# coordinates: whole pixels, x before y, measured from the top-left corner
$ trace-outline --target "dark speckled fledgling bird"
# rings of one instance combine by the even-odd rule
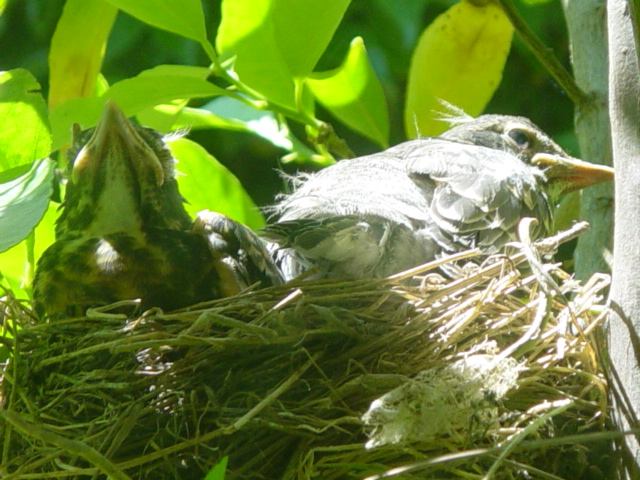
[[[74,145],[70,152],[70,170],[62,212],[56,224],[56,241],[44,253],[38,263],[34,283],[34,304],[38,314],[53,317],[82,315],[87,308],[127,299],[140,299],[143,308],[156,306],[166,309],[174,309],[198,302],[234,294],[259,280],[265,285],[281,282],[281,276],[264,247],[264,243],[252,231],[220,214],[203,211],[194,223],[184,208],[174,173],[174,160],[158,132],[131,123],[113,103],[109,103],[95,130],[74,133]]]
[[[457,118],[453,127],[437,138],[424,138],[406,142],[379,153],[339,162],[317,173],[301,175],[294,179],[295,192],[281,198],[272,209],[278,221],[266,229],[265,236],[276,243],[276,256],[286,278],[292,278],[313,266],[324,276],[355,278],[386,276],[429,261],[439,256],[477,247],[488,253],[494,252],[514,238],[519,220],[526,216],[538,218],[542,234],[551,228],[555,205],[564,193],[613,179],[613,170],[608,167],[587,163],[571,157],[527,118],[499,115],[485,115],[477,118]]]

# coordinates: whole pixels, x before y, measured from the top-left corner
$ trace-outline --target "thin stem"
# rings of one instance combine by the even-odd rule
[[[519,13],[511,0],[497,0],[514,27],[526,45],[547,71],[567,94],[574,104],[582,108],[586,104],[591,103],[591,97],[580,89],[572,76],[559,61],[551,49],[547,48],[537,36],[530,28]]]
[[[269,110],[280,114],[299,122],[319,129],[324,123],[314,117],[309,116],[297,110],[275,104],[271,102],[261,94],[250,87],[229,73],[228,69],[221,63],[215,51],[211,45],[207,43],[205,49],[212,63],[210,69],[212,73],[226,82],[234,89],[231,90],[227,89],[228,95],[258,110]]]
[[[321,141],[312,141],[318,153],[332,162],[334,159],[330,152],[334,152],[340,157],[350,157],[354,156],[344,140],[336,135],[331,125],[307,114],[300,109],[295,109],[273,103],[263,95],[247,85],[233,75],[229,73],[228,65],[223,65],[214,48],[209,42],[203,42],[202,45],[212,63],[209,68],[211,73],[226,82],[230,86],[225,89],[228,96],[258,110],[267,110],[312,128],[316,133],[315,137]]]

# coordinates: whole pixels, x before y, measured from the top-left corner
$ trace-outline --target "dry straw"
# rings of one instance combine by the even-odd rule
[[[596,347],[597,332],[607,312],[603,302],[610,278],[600,274],[581,284],[543,256],[585,228],[580,224],[570,231],[534,245],[524,242],[475,266],[467,262],[481,258],[473,251],[383,280],[353,281],[300,281],[282,287],[257,290],[172,313],[151,310],[137,317],[116,312],[131,309],[131,302],[88,312],[87,317],[37,324],[28,309],[6,295],[3,309],[10,359],[3,370],[0,418],[1,477],[6,479],[127,478],[154,479],[198,479],[226,455],[229,460],[226,479],[357,479],[536,478],[551,479],[600,478],[602,443],[586,442],[605,427],[606,388]]]

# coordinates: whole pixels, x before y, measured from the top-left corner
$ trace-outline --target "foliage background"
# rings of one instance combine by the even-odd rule
[[[349,5],[329,45],[306,81],[311,81],[316,72],[327,72],[343,65],[347,52],[364,51],[353,47],[355,37],[362,37],[365,47],[366,91],[361,91],[350,82],[361,82],[362,71],[336,85],[341,94],[353,97],[348,107],[349,116],[364,109],[364,114],[357,117],[360,128],[378,138],[378,145],[350,129],[315,102],[315,113],[311,113],[305,97],[303,111],[293,112],[299,117],[313,115],[315,119],[306,118],[307,125],[298,124],[289,118],[287,122],[296,143],[290,148],[303,155],[296,161],[285,163],[282,158],[289,152],[254,134],[236,130],[226,117],[221,120],[230,128],[192,130],[188,136],[196,142],[184,151],[199,149],[192,162],[177,155],[185,170],[198,173],[181,177],[181,190],[192,203],[187,207],[192,214],[203,208],[218,210],[257,228],[264,222],[246,196],[245,190],[259,207],[272,204],[277,194],[289,188],[278,171],[291,172],[301,169],[319,168],[318,164],[302,163],[312,152],[304,143],[310,123],[315,135],[322,135],[317,121],[328,122],[357,156],[379,150],[387,135],[379,129],[386,128],[387,119],[382,110],[380,84],[388,107],[390,131],[389,144],[393,145],[406,139],[403,120],[406,86],[411,58],[421,33],[440,14],[458,2],[454,0],[344,0],[334,5]],[[61,86],[60,69],[75,53],[75,38],[65,40],[62,60],[59,40],[52,61],[58,68],[51,75],[59,80],[49,97],[48,55],[52,49],[51,41],[65,4],[64,0],[0,0],[0,9],[4,8],[0,17],[0,71],[22,68],[34,75],[41,86],[43,97],[57,102],[66,98],[63,90],[68,89],[72,99],[80,93],[73,90],[81,88],[83,75],[93,75],[83,70],[88,66],[86,57],[68,85]],[[109,36],[101,72],[109,86],[125,79],[128,101],[137,102],[139,93],[133,93],[128,82],[139,74],[159,65],[186,65],[187,69],[173,77],[178,89],[183,88],[182,75],[196,68],[196,76],[202,76],[211,60],[200,45],[196,42],[148,25],[120,11]],[[535,121],[571,153],[579,155],[573,129],[571,102],[515,35],[503,75],[503,80],[485,112],[525,115]],[[36,232],[25,241],[0,254],[0,283],[9,287],[22,298],[28,296],[35,260],[53,240],[53,223],[56,216],[54,203],[49,208]],[[568,67],[569,63],[566,30],[560,2],[551,0],[517,0],[517,8],[526,22]],[[95,102],[84,102],[59,116],[57,106],[52,111],[57,120],[52,122],[55,149],[64,143],[60,134],[69,132],[71,123],[77,121],[88,127],[92,125],[84,113],[98,114]],[[224,5],[241,5],[245,8],[256,8],[256,18],[260,13],[259,8],[272,2],[244,2],[223,4],[222,0],[201,0],[208,38],[211,45],[215,43],[221,21],[221,10]],[[480,43],[485,60],[475,60],[476,65],[482,67],[495,50],[490,40],[475,41],[472,26],[445,41],[460,43],[464,55],[475,55],[476,45]],[[90,63],[98,60],[99,50],[90,27],[86,32],[90,38],[78,38],[80,55],[91,55]],[[84,26],[92,6],[101,2],[81,2],[73,1],[75,17],[66,16],[66,26],[71,21]],[[282,61],[265,45],[265,58],[255,54],[256,43],[252,43],[246,57],[268,69],[272,64],[264,63],[267,58]],[[568,208],[558,215],[560,229],[577,213],[577,196],[573,196]],[[281,25],[317,4],[289,4],[295,12],[280,13]],[[284,43],[295,46],[305,32],[294,27]],[[218,160],[238,177],[245,189],[238,188],[236,179],[220,171]],[[328,161],[326,140],[320,139],[321,146],[316,149],[322,161]],[[434,68],[450,69],[446,55],[440,53]],[[199,87],[221,91],[218,85],[197,78]],[[560,259],[571,259],[574,245],[564,245]],[[207,108],[209,98],[191,100],[189,106]],[[111,21],[96,17],[95,30],[104,29]],[[235,36],[236,24],[232,22],[223,38]],[[330,86],[325,98],[334,101],[335,90]],[[150,5],[162,5],[163,0],[140,4],[151,10]],[[282,76],[281,65],[272,69],[279,80]],[[286,83],[277,83],[276,90],[289,91]],[[142,96],[154,93],[147,82]],[[204,147],[214,158],[206,158],[200,146]],[[371,79],[369,61],[378,79]],[[333,29],[333,21],[318,24]],[[62,194],[54,192],[53,201],[59,201]],[[296,47],[298,56],[304,55],[305,49]],[[250,85],[244,76],[240,72],[240,82]],[[431,81],[427,71],[420,81]],[[62,167],[67,161],[58,157],[58,166]],[[83,51],[83,41],[90,47],[89,53]],[[275,99],[263,91],[272,106]],[[11,216],[5,212],[4,218],[20,218],[20,214]],[[98,87],[92,97],[84,100],[97,100]],[[168,1],[167,12],[177,7]],[[291,72],[286,72],[286,81],[292,82]],[[230,78],[216,76],[223,84]],[[275,129],[273,113],[267,112]],[[199,0],[188,2],[193,9]],[[288,5],[286,0],[272,4]],[[260,37],[260,41],[272,41],[267,37]],[[254,119],[257,111],[249,108]],[[245,130],[249,123],[240,122]],[[281,130],[275,136],[282,138]]]
[[[329,47],[318,64],[317,71],[329,70],[339,65],[348,49],[350,41],[356,36],[362,36],[375,70],[383,86],[389,107],[391,130],[390,144],[395,144],[405,139],[402,117],[406,79],[412,51],[422,30],[439,14],[456,2],[447,0],[353,0]],[[529,117],[555,138],[571,153],[578,154],[573,129],[571,102],[541,68],[516,35],[500,86],[486,112],[515,114]],[[208,60],[199,45],[182,37],[150,27],[120,11],[111,34],[102,71],[111,84],[159,64],[208,65]],[[47,57],[51,38],[64,4],[64,0],[9,0],[4,13],[0,18],[0,70],[24,67],[35,75],[46,94],[48,75]],[[265,140],[249,133],[207,129],[193,132],[189,135],[235,173],[258,205],[268,205],[283,186],[276,169],[291,171],[299,169],[300,165],[283,165],[279,159],[284,153]],[[518,2],[517,6],[527,22],[565,64],[569,65],[566,32],[560,1],[544,2]],[[378,147],[333,119],[320,108],[318,116],[330,122],[355,153],[359,155],[377,151]],[[203,1],[209,37],[214,39],[220,19],[220,0]]]

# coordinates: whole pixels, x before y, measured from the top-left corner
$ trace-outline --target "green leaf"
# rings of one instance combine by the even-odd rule
[[[178,129],[195,129],[216,128],[234,131],[248,131],[247,127],[245,123],[239,120],[232,118],[225,118],[205,108],[184,107],[177,115],[173,128]],[[211,102],[212,103],[229,97],[221,97]]]
[[[345,12],[351,0],[333,0],[329,1],[305,0],[277,0],[272,3],[272,9],[271,18],[274,23],[274,32],[276,36],[276,41],[283,58],[293,76],[303,77],[311,73],[328,45],[342,19]]]
[[[394,0],[392,3],[387,0],[373,0],[372,8],[378,11],[374,11],[370,22],[385,21],[385,31],[379,34],[383,38],[393,35],[394,48],[404,49],[407,46],[412,46],[412,42],[418,36],[423,24],[423,14],[426,3],[431,0]],[[387,55],[393,54],[394,50],[388,50]]]
[[[175,129],[175,123],[182,110],[188,103],[188,99],[177,99],[167,104],[156,105],[149,107],[137,112],[137,118],[141,124],[148,126],[165,133]],[[162,65],[143,72],[139,75],[165,75],[169,76],[176,75],[181,75],[198,79],[204,80],[208,77],[210,73],[209,69],[204,67],[177,65]]]
[[[19,177],[7,182],[0,184],[0,231],[4,233],[0,238],[0,252],[4,251],[23,240],[39,222],[46,211],[53,188],[53,179],[54,163],[48,159],[34,163],[29,171]]]
[[[49,106],[54,107],[70,99],[89,96],[93,94],[105,51],[108,38],[118,10],[104,0],[67,0],[53,36],[49,56],[49,67],[50,71],[49,82]]]
[[[284,149],[290,152],[298,152],[300,155],[307,156],[313,155],[312,151],[293,136],[287,126],[285,122],[279,122],[273,112],[255,109],[238,100],[228,97],[219,97],[210,102],[201,109],[210,112],[218,117],[226,120],[242,127],[243,130],[251,132],[265,139],[277,147]]]
[[[114,84],[100,97],[96,98],[72,99],[51,110],[50,117],[53,135],[53,142],[54,148],[59,148],[70,143],[72,124],[77,123],[84,128],[90,128],[97,124],[107,99],[112,99],[129,116],[136,115],[141,112],[146,113],[152,108],[159,104],[165,104],[172,101],[214,96],[224,94],[224,90],[204,79],[210,74],[207,68],[199,67],[172,65],[162,65],[142,72],[135,77],[123,80]]]
[[[464,0],[454,5],[434,20],[423,33],[414,51],[409,72],[404,120],[406,133],[411,138],[436,135],[449,128],[449,123],[442,119],[450,112],[441,104],[443,100],[460,108],[472,116],[481,114],[500,83],[512,40],[513,27],[500,6],[494,3],[488,3],[484,6],[474,6],[470,1]]]
[[[306,82],[316,99],[340,120],[353,129],[384,147],[388,146],[389,124],[388,113],[383,90],[369,62],[362,38],[356,37],[351,43],[350,49],[345,60],[341,66],[333,71],[311,75]]]
[[[76,98],[68,100],[61,104],[51,109],[49,113],[49,120],[51,124],[52,138],[52,150],[57,150],[71,143],[72,137],[72,126],[77,123],[84,129],[95,126],[103,110],[105,101],[103,98],[95,97],[88,97],[86,98]]]
[[[252,132],[281,148],[288,150],[292,149],[292,143],[288,136],[288,129],[279,123],[272,112],[255,109],[237,100],[227,97],[221,97],[210,102],[201,109],[204,110],[242,126],[244,130]]]
[[[107,0],[112,4],[130,15],[154,27],[174,33],[201,43],[207,42],[207,38],[204,15],[201,0]]]
[[[1,16],[5,9],[6,8],[7,0],[0,0],[0,14]]]
[[[237,221],[256,229],[264,226],[264,220],[260,212],[237,178],[202,147],[196,143],[184,138],[170,141],[168,145],[172,153],[177,160],[178,182],[181,194],[190,201],[186,206],[188,212],[193,215],[204,209],[210,209],[224,214]]]
[[[48,207],[43,217],[34,230],[34,243],[33,252],[29,254],[30,246],[29,240],[24,240],[11,248],[4,252],[0,253],[0,273],[2,277],[0,280],[0,284],[10,288],[16,297],[26,299],[30,297],[29,292],[32,280],[32,271],[34,266],[29,263],[31,257],[36,261],[42,254],[55,240],[54,229],[55,222],[58,216],[58,204],[50,202]]]
[[[330,41],[351,0],[333,0],[329,2],[319,2],[315,0],[222,0],[222,19],[216,40],[218,50],[223,58],[235,58],[234,68],[242,82],[266,96],[270,101],[293,108],[297,107],[294,78],[307,76],[311,72]]]
[[[580,192],[576,191],[563,196],[555,211],[553,222],[553,230],[554,232],[567,230],[572,226],[579,217],[580,212],[581,196]]]
[[[163,132],[183,129],[190,130],[211,128],[254,133],[276,146],[294,154],[295,160],[305,162],[315,160],[316,154],[292,134],[285,123],[279,122],[272,112],[255,109],[231,97],[222,96],[213,100],[201,108],[186,107],[172,104],[157,105],[138,114],[138,118],[141,123]],[[287,155],[287,159],[292,157]]]
[[[144,109],[137,113],[136,117],[140,124],[154,129],[162,133],[168,133],[181,127],[177,125],[178,119],[188,101],[184,100],[176,100],[170,103],[157,105]]]
[[[224,480],[228,461],[228,456],[224,456],[207,474],[204,480]]]
[[[206,80],[211,73],[210,69],[206,67],[185,65],[164,64],[166,65],[159,65],[147,70],[142,71],[139,75],[140,77],[175,76],[188,77],[202,80]]]
[[[186,99],[208,97],[226,94],[223,89],[205,80],[194,75],[193,70],[197,67],[191,67],[187,69],[176,69],[171,73],[161,70],[154,69],[143,72],[135,77],[123,80],[112,85],[103,97],[114,100],[119,107],[128,115],[134,115],[147,108],[177,99]]]
[[[40,91],[40,86],[36,80],[26,69],[16,69],[0,73],[0,118],[4,119],[0,133],[0,172],[20,165],[30,165],[34,160],[46,157],[51,152],[51,136],[48,125],[46,105]]]
[[[91,96],[97,96],[97,97],[102,95],[108,90],[109,86],[109,84],[105,77],[101,74],[100,73],[97,77],[93,95]]]

